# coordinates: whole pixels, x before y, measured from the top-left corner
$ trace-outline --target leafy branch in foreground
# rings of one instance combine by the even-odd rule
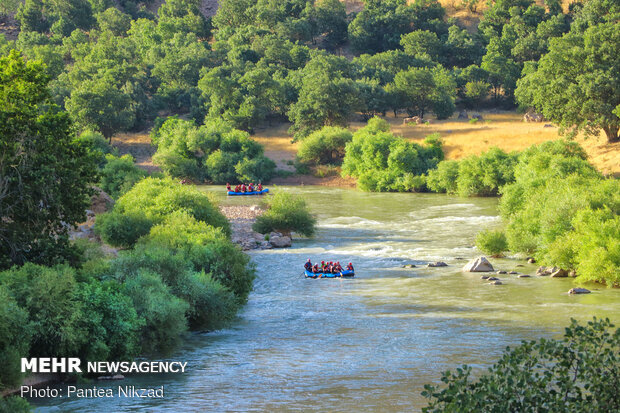
[[[494,412],[606,412],[620,411],[620,331],[607,319],[595,319],[582,326],[573,318],[562,339],[541,339],[537,341],[528,341],[513,349],[507,348],[503,357],[476,381],[472,381],[472,368],[465,365],[454,372],[446,371],[441,379],[447,386],[441,389],[433,385],[426,385],[422,395],[429,399],[429,405],[421,410],[426,413],[461,411]]]

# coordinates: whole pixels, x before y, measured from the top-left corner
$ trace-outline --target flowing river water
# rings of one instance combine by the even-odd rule
[[[572,296],[565,294],[573,285],[572,279],[552,279],[548,277],[519,278],[515,275],[500,275],[503,285],[488,285],[477,273],[461,273],[460,268],[470,259],[481,254],[472,246],[477,230],[500,226],[496,198],[462,198],[433,194],[380,194],[322,187],[280,187],[271,189],[302,194],[318,219],[318,232],[313,239],[295,240],[292,248],[251,252],[258,273],[249,301],[231,327],[217,332],[191,334],[169,360],[188,361],[187,374],[135,376],[120,382],[98,382],[81,385],[86,388],[124,385],[165,386],[165,399],[116,398],[31,400],[41,412],[219,411],[416,411],[426,404],[420,393],[425,383],[438,383],[442,372],[467,363],[480,371],[496,361],[506,346],[518,344],[523,339],[558,336],[573,317],[585,322],[594,315],[610,317],[616,323],[620,312],[620,290],[591,285],[592,294]],[[305,279],[301,275],[305,259],[353,262],[357,271],[354,279]],[[514,259],[492,259],[495,268],[534,275],[536,266]],[[255,204],[255,197],[226,198],[222,189],[210,187],[226,205]],[[449,267],[429,269],[423,265],[431,261],[445,261]],[[413,263],[417,268],[402,268]]]

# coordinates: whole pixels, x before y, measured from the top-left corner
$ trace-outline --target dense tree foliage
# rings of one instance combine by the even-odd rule
[[[165,172],[174,177],[182,177],[219,184],[245,182],[266,182],[270,180],[275,170],[275,163],[263,155],[263,147],[258,143],[250,139],[248,133],[233,128],[230,123],[220,120],[209,121],[202,126],[196,127],[193,122],[171,117],[159,128],[153,132],[152,138],[158,149],[153,158],[155,164],[160,165]]]
[[[419,191],[425,189],[425,179],[422,175],[426,174],[430,169],[434,169],[444,156],[441,146],[441,142],[437,136],[430,136],[426,138],[424,146],[409,142],[389,132],[389,123],[379,118],[374,118],[369,121],[367,126],[354,133],[352,140],[346,146],[346,153],[342,167],[342,176],[351,176],[358,179],[358,186],[362,189],[368,191]]]
[[[273,231],[277,231],[285,234],[289,234],[293,231],[308,237],[312,236],[316,230],[316,219],[311,215],[303,198],[284,192],[279,192],[274,196],[269,198],[267,202],[267,211],[258,217],[253,225],[253,229],[259,233],[268,234]]]
[[[42,64],[34,61],[25,62],[18,52],[13,51],[9,56],[0,58],[0,214],[1,218],[0,229],[0,269],[28,261],[48,263],[71,258],[66,235],[67,225],[83,221],[84,211],[89,204],[90,186],[96,179],[96,159],[89,154],[85,146],[74,140],[70,117],[50,101],[47,85],[49,80]]]
[[[299,147],[297,155],[302,162],[308,162],[314,164],[332,164],[340,161],[344,158],[345,152],[345,145],[352,140],[352,132],[343,128],[326,126],[320,130],[315,132],[304,138]]]

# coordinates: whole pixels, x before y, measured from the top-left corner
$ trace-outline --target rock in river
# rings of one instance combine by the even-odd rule
[[[429,267],[445,267],[449,266],[444,262],[441,262],[440,261],[436,262],[430,263],[426,266]]]
[[[270,237],[269,242],[274,248],[283,248],[290,247],[292,243],[291,237],[282,235],[283,236],[276,236],[278,235]]]
[[[493,267],[486,257],[482,256],[474,259],[464,266],[463,269],[464,272],[490,272],[495,271]]]
[[[568,291],[568,294],[587,294],[591,292],[590,290],[583,288],[573,288]]]

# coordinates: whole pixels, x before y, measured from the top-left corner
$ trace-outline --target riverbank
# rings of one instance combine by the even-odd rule
[[[256,220],[264,211],[260,206],[256,205],[250,206],[220,206],[220,210],[230,223],[232,232],[231,241],[235,244],[239,245],[244,251],[255,250],[262,250],[276,248],[283,248],[290,247],[292,243],[291,237],[275,232],[268,234],[261,234],[252,230],[252,226]]]

